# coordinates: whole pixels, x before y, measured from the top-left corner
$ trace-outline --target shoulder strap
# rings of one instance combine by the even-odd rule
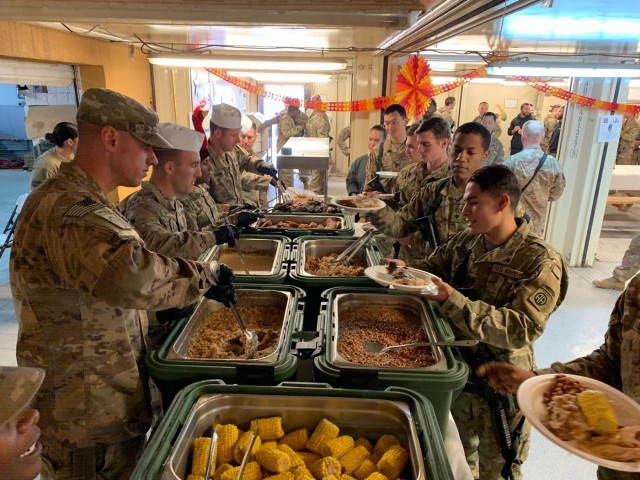
[[[429,209],[429,214],[434,215],[437,210],[441,204],[443,199],[442,192],[451,182],[451,176],[446,181],[442,181],[436,190],[434,199]]]
[[[547,153],[544,153],[544,154],[541,159],[532,176],[524,187],[522,187],[521,192],[521,193],[525,191],[526,189],[531,183],[537,175],[541,169],[545,162],[547,157]]]
[[[384,170],[382,161],[384,145],[383,141],[379,146],[378,154],[376,160],[376,167],[378,171],[382,171]]]

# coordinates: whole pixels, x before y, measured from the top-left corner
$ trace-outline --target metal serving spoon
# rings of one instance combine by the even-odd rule
[[[247,358],[252,358],[256,351],[259,343],[259,339],[256,333],[247,329],[244,324],[235,304],[231,304],[231,309],[237,322],[241,329],[243,334],[246,338],[245,347],[245,351]]]
[[[381,355],[389,351],[399,349],[414,347],[433,346],[443,346],[447,347],[456,346],[468,347],[477,345],[480,342],[477,340],[457,340],[453,341],[445,341],[423,342],[413,343],[391,346],[386,346],[380,343],[376,342],[364,341],[363,346],[365,351],[372,354]]]

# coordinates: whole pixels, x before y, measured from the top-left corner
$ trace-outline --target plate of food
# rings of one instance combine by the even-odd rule
[[[354,196],[340,197],[333,200],[332,204],[341,209],[349,212],[358,213],[367,213],[379,210],[385,207],[386,205],[382,200],[372,197],[358,195]]]
[[[381,178],[394,178],[398,177],[399,173],[400,172],[388,171],[377,171],[376,174]]]
[[[560,447],[590,462],[616,470],[631,472],[640,472],[640,405],[620,391],[602,382],[585,377],[567,374],[550,374],[536,376],[524,382],[520,387],[517,394],[519,406],[525,416],[540,433]]]
[[[391,288],[405,291],[436,294],[439,290],[432,280],[433,275],[424,271],[404,266],[399,266],[394,262],[390,262],[389,265],[385,265],[368,267],[365,271],[365,275],[379,284]]]

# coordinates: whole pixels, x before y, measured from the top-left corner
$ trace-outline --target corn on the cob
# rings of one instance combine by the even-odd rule
[[[590,429],[600,435],[610,434],[614,432],[618,429],[618,422],[612,406],[605,394],[599,391],[591,390],[586,390],[578,394],[577,402],[582,412],[586,418]]]
[[[286,471],[287,472],[282,472],[272,476],[264,477],[264,480],[294,480],[294,477],[293,473]]]
[[[381,457],[391,446],[396,445],[400,445],[400,443],[394,435],[386,434],[380,437],[376,443],[373,452],[374,455]]]
[[[204,476],[208,459],[211,442],[211,437],[199,437],[194,440],[193,445],[192,465],[191,474],[195,475]],[[213,470],[215,467],[215,451],[214,453],[214,462],[212,466]]]
[[[294,468],[302,466],[306,468],[304,461],[299,457],[295,451],[294,451],[287,445],[282,444],[278,446],[278,450],[282,451],[289,457],[290,461],[290,468]]]
[[[354,473],[355,478],[359,480],[363,480],[373,473],[377,471],[377,465],[370,460],[366,458],[357,468]]]
[[[353,438],[347,435],[343,435],[336,438],[325,443],[321,448],[321,455],[325,457],[332,456],[339,459],[352,449],[353,449],[355,443]]]
[[[373,453],[373,446],[370,441],[363,437],[360,437],[355,440],[355,442],[354,446],[362,446],[366,448],[369,453]]]
[[[381,457],[381,455],[373,454],[371,454],[371,456],[369,458],[373,463],[377,465],[377,464]]]
[[[307,451],[296,451],[297,455],[301,458],[307,467],[321,458],[320,455]]]
[[[288,446],[295,451],[304,450],[309,439],[309,430],[306,428],[299,428],[285,435],[279,442],[280,445],[284,444]]]
[[[386,476],[378,472],[375,472],[373,473],[364,480],[388,480]]]
[[[278,443],[274,440],[272,441],[262,442],[261,447],[261,449],[277,449],[278,445]]]
[[[216,468],[214,475],[214,480],[221,480],[221,476],[227,471],[233,468],[232,464],[226,463],[225,463]]]
[[[346,474],[342,474],[338,477],[339,479],[340,480],[356,480],[355,478]]]
[[[288,455],[282,451],[277,449],[261,449],[255,454],[255,458],[262,468],[273,473],[280,473],[290,469],[291,463]]]
[[[322,480],[338,480],[339,478],[338,476],[334,475],[330,475],[328,476],[323,478]]]
[[[343,473],[348,475],[352,475],[356,470],[364,461],[370,457],[369,453],[364,446],[357,446],[350,451],[339,459],[342,469]]]
[[[234,457],[235,462],[239,464],[242,463],[243,458],[251,440],[251,436],[255,433],[251,431],[247,431],[239,438],[234,448],[233,459]],[[261,441],[259,435],[256,438],[251,452],[250,459],[252,459],[255,454],[261,447]]]
[[[306,466],[302,465],[294,468],[290,471],[294,474],[295,480],[314,480],[314,478],[311,472],[310,472]]]
[[[329,476],[334,475],[340,475],[341,471],[341,466],[339,462],[336,458],[329,456],[322,458],[319,460],[308,466],[309,470],[313,475],[317,479],[322,479]]]
[[[384,475],[390,480],[394,480],[400,476],[408,460],[409,456],[408,451],[400,445],[394,445],[383,454],[377,465],[378,471]]]
[[[248,462],[245,467],[243,474],[240,480],[262,480],[262,475],[260,467],[256,462]],[[240,472],[240,466],[236,466],[224,472],[221,476],[221,480],[236,480]]]
[[[285,434],[282,425],[282,417],[268,417],[251,420],[250,430],[257,432],[262,441],[276,440],[282,438]]]
[[[327,419],[323,418],[318,424],[314,430],[307,444],[306,448],[311,451],[319,454],[323,445],[330,440],[337,438],[339,434],[339,428]]]
[[[201,475],[190,474],[187,478],[187,480],[204,480],[204,477]]]
[[[227,424],[225,425],[219,424],[215,426],[218,437],[216,445],[217,455],[217,460],[218,464],[229,463],[234,460],[233,454],[235,445],[238,439],[239,432],[237,426],[232,424]]]

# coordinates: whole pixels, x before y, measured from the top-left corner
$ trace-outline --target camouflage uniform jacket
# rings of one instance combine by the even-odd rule
[[[634,120],[630,119],[623,122],[617,151],[616,164],[621,165],[633,165],[633,155],[636,137],[640,134],[640,124]]]
[[[215,235],[211,232],[201,232],[194,229],[190,231],[182,203],[177,198],[169,199],[154,185],[148,182],[143,182],[141,190],[132,194],[121,202],[118,208],[125,217],[136,229],[144,241],[147,248],[157,253],[171,257],[179,257],[192,260],[196,260],[204,251],[216,244]]]
[[[285,114],[281,116],[278,126],[277,150],[280,151],[286,142],[292,137],[301,136],[304,131],[304,124],[298,124],[289,114]]]
[[[442,107],[438,109],[438,111],[439,115],[443,118],[449,123],[451,128],[453,129],[454,121],[452,114],[452,111],[446,107]]]
[[[498,138],[502,135],[502,130],[500,124],[496,121],[494,128],[492,132],[492,137]],[[471,121],[481,123],[482,117],[478,115]]]
[[[485,166],[497,164],[503,164],[505,156],[504,155],[504,150],[502,142],[496,137],[492,135],[489,150],[489,156],[483,165]]]
[[[283,110],[272,118],[264,122],[263,125],[264,128],[268,128],[279,123],[283,116],[287,114],[287,110]],[[300,125],[304,126],[308,119],[307,115],[303,112],[300,111],[296,117],[295,122],[296,125]]]
[[[74,162],[62,164],[58,174],[28,197],[20,216],[11,253],[10,279],[15,311],[20,327],[17,345],[18,365],[44,368],[47,374],[34,403],[41,413],[42,442],[72,449],[121,442],[144,434],[150,425],[149,406],[145,397],[144,348],[147,325],[145,311],[187,306],[198,300],[215,281],[210,264],[169,258],[147,250],[137,232],[114,208],[95,182]]]
[[[309,119],[306,125],[305,130],[305,136],[309,137],[324,138],[328,138],[330,130],[330,124],[329,119],[325,111],[316,111]]]
[[[349,138],[350,140],[351,132],[351,128],[352,127],[348,126],[341,130],[338,136],[337,143],[338,147],[344,155],[348,157],[350,154],[350,149],[346,143]]]
[[[519,227],[506,243],[491,250],[487,249],[482,235],[475,235],[469,230],[463,231],[438,248],[428,259],[425,269],[441,278],[455,289],[446,301],[440,305],[441,312],[451,325],[456,338],[481,340],[475,353],[488,354],[491,359],[512,363],[529,371],[535,367],[533,347],[535,341],[543,332],[550,314],[559,306],[565,297],[568,284],[568,275],[560,254],[538,237],[530,234],[529,224],[518,218]],[[467,296],[461,292],[471,289]]]
[[[543,151],[548,152],[550,142],[553,132],[558,121],[556,118],[549,114],[545,117],[544,122],[544,134],[543,139],[541,143],[541,148]]]
[[[225,153],[221,156],[210,147],[208,148],[209,154],[209,161],[212,167],[210,186],[209,192],[217,204],[227,204],[240,205],[244,204],[244,198],[242,190],[243,184],[242,185],[241,172],[246,171],[259,174],[257,168],[263,161],[256,156],[252,156],[241,147],[237,145],[230,151]],[[255,189],[258,189],[259,182],[254,181]],[[248,189],[251,183],[245,185]]]
[[[209,189],[206,184],[202,183],[195,185],[192,191],[187,194],[179,194],[178,199],[183,207],[187,222],[187,229],[195,231],[211,231],[224,223],[223,218],[215,202],[209,193]]]
[[[39,157],[34,164],[31,176],[30,189],[31,191],[49,178],[55,176],[59,169],[61,164],[67,161],[55,153],[54,147]]]
[[[521,199],[521,204],[525,211],[531,216],[533,233],[541,237],[544,235],[548,204],[560,198],[565,188],[565,179],[563,171],[558,161],[553,156],[548,155],[543,166],[534,179],[523,193]],[[538,146],[528,146],[518,153],[509,157],[504,164],[514,172],[521,186],[524,187],[533,175],[544,153]]]
[[[441,165],[431,172],[427,171],[423,162],[415,162],[408,165],[399,172],[393,191],[399,195],[398,209],[409,203],[412,198],[428,183],[450,176],[450,167],[448,161],[445,160]]]
[[[406,144],[403,142],[399,144],[393,144],[389,136],[383,143],[373,149],[369,154],[369,161],[367,167],[367,171],[364,190],[370,190],[366,183],[372,180],[376,175],[376,171],[387,171],[398,172],[403,168],[410,163],[406,155]],[[395,182],[395,178],[388,179],[382,178],[380,181],[388,193],[392,193]],[[382,152],[380,164],[378,164],[378,158]]]
[[[435,229],[439,244],[443,243],[453,236],[466,228],[466,223],[461,213],[464,205],[463,192],[459,191],[454,184],[452,176],[441,180],[429,183],[421,189],[419,193],[412,198],[410,202],[397,212],[388,207],[369,214],[369,218],[372,224],[377,227],[385,234],[394,238],[404,238],[419,230],[414,223],[415,220],[425,216],[433,203],[437,193],[441,189],[442,200],[435,214]],[[430,244],[420,235],[412,245],[412,251],[417,246],[420,252],[425,252],[421,260],[412,253],[413,262],[410,266],[422,268],[425,259],[433,250]]]

